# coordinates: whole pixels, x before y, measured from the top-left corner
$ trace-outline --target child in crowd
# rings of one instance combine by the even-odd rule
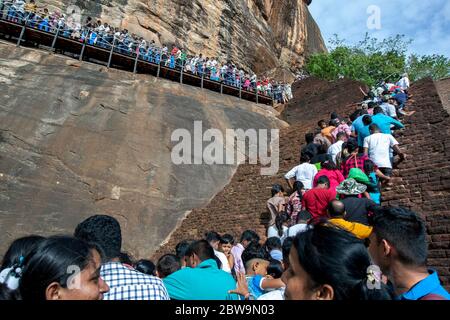
[[[138,271],[145,274],[149,275],[156,276],[156,268],[155,264],[151,261],[149,260],[141,259],[135,264],[134,268]]]
[[[247,247],[242,254],[242,258],[246,271],[246,279],[251,298],[256,299],[266,292],[266,290],[284,287],[284,283],[279,279],[274,279],[266,273],[268,268],[270,259],[265,249],[260,245],[256,243],[253,243]]]
[[[229,234],[225,234],[220,238],[219,251],[221,252],[225,255],[228,261],[230,267],[233,272],[234,270],[234,258],[231,252],[231,250],[235,242],[233,237]]]

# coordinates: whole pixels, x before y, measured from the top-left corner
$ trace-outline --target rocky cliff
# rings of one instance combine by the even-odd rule
[[[275,128],[283,125],[270,107],[242,101],[236,98],[148,76],[113,70],[36,50],[18,48],[13,45],[0,42],[0,250],[2,254],[10,242],[17,237],[30,234],[70,234],[81,220],[93,214],[100,213],[112,215],[119,220],[123,229],[125,249],[138,257],[147,257],[165,240],[183,217],[192,209],[203,206],[228,183],[237,168],[232,165],[173,165],[171,158],[172,143],[170,134],[176,129],[184,128],[191,131],[195,121],[202,121],[204,128],[230,129]]]
[[[55,8],[61,8],[66,13],[71,13],[73,9],[78,7],[84,19],[88,15],[98,18],[115,26],[119,26],[161,44],[177,44],[188,49],[191,54],[202,53],[208,57],[218,57],[224,60],[231,60],[247,69],[251,69],[257,73],[280,74],[280,69],[294,71],[303,65],[305,57],[312,53],[326,50],[319,28],[310,14],[307,5],[312,1],[300,0],[189,0],[116,0],[86,1],[74,0],[70,1],[50,0],[43,0],[42,3],[50,4]]]

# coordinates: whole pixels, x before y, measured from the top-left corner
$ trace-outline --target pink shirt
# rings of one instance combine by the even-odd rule
[[[341,172],[338,170],[330,170],[323,168],[316,174],[313,183],[314,188],[317,187],[317,182],[319,177],[322,176],[327,176],[330,181],[330,190],[336,191],[337,186],[339,186],[341,182],[343,182],[345,179]]]

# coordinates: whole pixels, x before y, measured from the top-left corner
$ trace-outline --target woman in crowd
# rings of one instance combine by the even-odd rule
[[[296,224],[297,218],[298,213],[302,211],[302,206],[301,204],[303,196],[306,191],[305,191],[303,183],[300,181],[295,181],[293,185],[293,189],[294,191],[290,196],[286,207],[286,211],[290,218],[290,223],[289,223],[292,227],[292,225]]]
[[[268,238],[275,237],[279,238],[282,242],[286,236],[290,219],[288,214],[284,212],[281,212],[275,219],[275,225],[269,227],[268,229],[267,236]]]
[[[90,245],[81,240],[71,237],[51,237],[40,242],[24,259],[19,284],[19,290],[21,298],[26,301],[61,300],[102,300],[104,293],[109,291],[109,287],[100,276],[101,258],[100,249]]]
[[[20,275],[20,271],[23,266],[23,260],[39,243],[45,239],[44,237],[34,235],[16,239],[10,246],[3,258],[0,270],[0,300],[15,300],[20,298],[18,291]]]
[[[381,280],[381,273],[377,267],[372,265],[370,257],[363,242],[348,232],[330,225],[316,225],[314,228],[297,234],[289,255],[290,267],[283,275],[282,279],[286,285],[285,297],[289,300],[392,300],[392,294]]]

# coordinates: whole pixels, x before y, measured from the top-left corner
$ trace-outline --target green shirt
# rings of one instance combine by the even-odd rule
[[[171,299],[180,300],[239,300],[239,296],[235,294],[229,294],[228,291],[236,289],[236,283],[231,274],[219,269],[215,260],[213,259],[209,259],[204,261],[195,268],[184,268],[174,273],[163,279],[164,284],[166,287]]]

